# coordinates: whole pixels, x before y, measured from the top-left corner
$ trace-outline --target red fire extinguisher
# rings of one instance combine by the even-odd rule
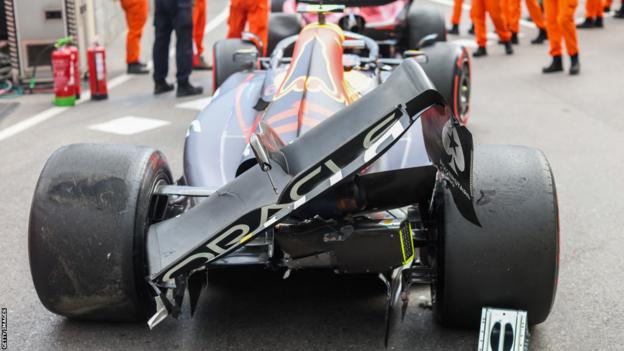
[[[96,42],[93,46],[89,48],[87,52],[91,98],[93,100],[100,100],[107,99],[108,96],[107,91],[106,66],[106,57],[105,48],[101,46]]]
[[[75,91],[75,81],[74,67],[72,61],[72,54],[65,44],[60,39],[57,43],[56,48],[51,55],[54,81],[54,91],[55,95],[54,100],[54,104],[58,106],[74,106],[76,98]]]
[[[71,56],[71,61],[73,68],[73,78],[74,88],[76,99],[80,99],[81,93],[81,80],[79,54],[78,48],[71,44],[67,46]]]

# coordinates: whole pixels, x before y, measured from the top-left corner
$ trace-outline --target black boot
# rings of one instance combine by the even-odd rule
[[[539,29],[539,32],[537,37],[531,41],[531,44],[542,44],[546,39],[547,41],[547,31],[544,29]]]
[[[598,28],[603,28],[604,26],[603,21],[603,17],[601,16],[597,17],[596,17],[594,22],[594,26]]]
[[[619,7],[621,8],[616,11],[613,17],[615,18],[624,19],[624,3]]]
[[[477,50],[474,52],[473,53],[473,57],[480,57],[485,56],[487,55],[487,51],[486,47],[482,46],[479,46]]]
[[[513,53],[512,41],[506,41],[508,42],[503,42],[503,44],[505,48],[505,53],[508,55],[512,55]]]
[[[594,28],[594,19],[590,17],[587,17],[584,22],[580,23],[581,24],[576,25],[576,28],[583,29]]]
[[[560,56],[554,56],[553,55],[551,64],[549,66],[543,67],[542,72],[547,74],[548,73],[560,72],[563,71],[562,57]]]
[[[569,70],[569,74],[572,75],[578,75],[580,72],[580,64],[579,60],[578,53],[570,57],[571,61],[571,65]]]
[[[154,90],[154,94],[157,95],[172,91],[175,87],[173,85],[168,83],[164,80],[162,81],[156,81],[155,84]]]
[[[474,23],[473,23],[468,31],[468,34],[473,35],[475,34],[475,30]]]
[[[198,95],[203,93],[203,88],[201,87],[196,87],[190,84],[191,83],[188,80],[184,81],[179,81],[178,84],[176,95],[178,97],[184,97],[189,96]]]
[[[128,64],[127,67],[127,73],[130,74],[149,74],[149,70],[147,69],[147,65],[140,63],[142,62],[136,61],[138,62],[133,62]]]
[[[519,44],[518,33],[514,32],[512,32],[511,41],[511,43],[515,45]]]
[[[459,25],[455,24],[453,24],[447,31],[448,34],[455,35],[459,35]]]

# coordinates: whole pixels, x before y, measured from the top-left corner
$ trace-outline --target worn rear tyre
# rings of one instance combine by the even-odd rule
[[[548,316],[555,298],[558,270],[558,247],[559,232],[557,198],[554,180],[548,161],[540,151],[519,146],[479,146],[474,149],[474,181],[475,209],[482,226],[472,225],[459,213],[448,189],[444,189],[437,194],[435,210],[438,221],[438,238],[437,253],[433,255],[438,278],[432,289],[434,312],[438,321],[445,325],[478,328],[482,307],[495,307],[527,310],[529,325],[543,322]]]
[[[39,298],[47,309],[57,314],[78,319],[120,322],[144,320],[155,311],[144,278],[148,273],[144,247],[145,237],[149,224],[164,214],[161,197],[157,202],[152,194],[156,184],[171,183],[172,179],[165,157],[159,152],[146,147],[113,145],[78,144],[63,147],[52,154],[41,173],[32,202],[29,226],[29,255],[32,278]]]

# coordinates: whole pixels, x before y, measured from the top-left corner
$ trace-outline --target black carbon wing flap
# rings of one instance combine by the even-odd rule
[[[367,167],[401,138],[415,120],[435,106],[446,112],[444,99],[434,88],[418,64],[407,59],[385,83],[353,104],[326,120],[282,150],[288,165],[287,172],[280,167],[273,167],[270,173],[276,184],[277,194],[268,182],[267,176],[256,166],[252,168],[222,188],[213,196],[189,211],[177,217],[151,226],[148,235],[148,254],[151,274],[149,278],[154,284],[162,287],[170,285],[174,278],[181,275],[185,276],[236,250],[254,238],[277,224],[306,203],[320,196],[336,185]],[[438,133],[436,138],[442,141],[442,134]]]

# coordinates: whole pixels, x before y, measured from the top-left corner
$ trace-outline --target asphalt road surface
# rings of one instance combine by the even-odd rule
[[[125,78],[121,76],[106,102],[87,102],[44,119],[50,112],[50,96],[27,96],[9,100],[20,104],[14,111],[0,119],[0,223],[0,305],[8,311],[8,345],[10,350],[291,350],[383,350],[384,289],[378,279],[367,277],[340,277],[296,272],[287,281],[273,275],[239,274],[233,282],[211,286],[203,296],[193,320],[186,314],[179,320],[168,319],[151,332],[145,324],[109,324],[74,322],[50,313],[39,303],[30,276],[27,251],[27,227],[30,202],[38,175],[47,157],[61,145],[81,142],[134,143],[148,145],[164,150],[177,177],[181,174],[181,155],[186,128],[204,100],[175,98],[173,94],[153,97],[150,76]],[[556,302],[547,321],[531,329],[531,350],[621,350],[624,327],[624,233],[624,161],[624,22],[608,18],[605,29],[580,32],[582,72],[577,78],[562,74],[542,76],[540,68],[548,62],[547,46],[533,46],[528,43],[536,31],[526,26],[515,56],[504,56],[503,49],[492,42],[489,57],[473,60],[473,110],[469,125],[477,144],[520,144],[542,149],[551,162],[557,185],[561,219],[561,262]],[[476,331],[442,329],[434,323],[431,311],[417,306],[419,298],[428,298],[427,289],[415,290],[406,319],[390,348],[398,350],[472,350],[476,344]],[[144,131],[124,136],[98,130],[94,126],[124,117],[135,117],[168,122]],[[214,39],[224,36],[225,22],[216,22],[206,39],[210,48]],[[210,1],[210,20],[223,11],[226,1]],[[209,89],[211,73],[196,73],[191,79]],[[111,55],[112,76],[120,74],[121,55]],[[448,15],[451,8],[438,1],[440,8]],[[151,26],[146,28],[146,48],[150,40]],[[136,124],[142,128],[149,125],[140,119]],[[471,42],[470,37],[452,38]]]

